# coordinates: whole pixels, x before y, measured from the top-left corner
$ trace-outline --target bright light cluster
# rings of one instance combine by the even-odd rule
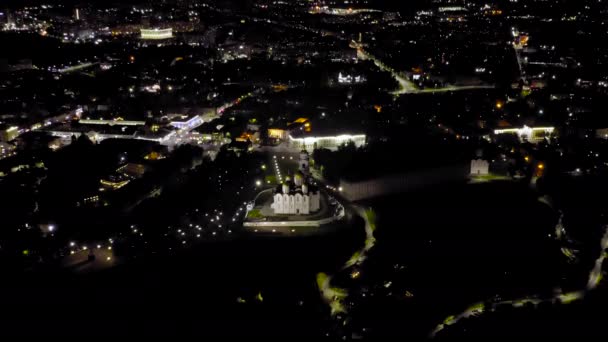
[[[521,128],[497,129],[493,131],[495,135],[513,133],[517,134],[520,140],[524,140],[534,142],[541,140],[546,136],[550,135],[554,133],[555,129],[554,127],[529,127],[525,125]]]
[[[314,149],[316,144],[316,148],[327,148],[329,149],[336,148],[343,144],[351,141],[358,147],[363,146],[366,141],[366,134],[354,135],[345,134],[345,135],[317,137],[293,138],[290,134],[289,138],[290,142],[295,144],[302,148],[309,150]]]
[[[168,39],[173,37],[173,30],[172,28],[168,28],[166,29],[141,29],[141,39],[150,40],[159,40]]]

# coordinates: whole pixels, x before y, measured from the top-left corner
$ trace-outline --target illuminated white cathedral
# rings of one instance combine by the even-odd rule
[[[309,154],[304,149],[300,154],[299,165],[299,169],[293,177],[293,181],[287,176],[285,182],[277,187],[273,196],[273,202],[271,206],[275,214],[307,215],[316,212],[320,209],[320,193],[317,187],[309,183]]]

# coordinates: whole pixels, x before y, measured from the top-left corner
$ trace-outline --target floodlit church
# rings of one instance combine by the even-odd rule
[[[488,175],[489,173],[489,162],[485,160],[479,159],[473,159],[471,162],[471,169],[470,174],[473,175]]]
[[[318,188],[308,182],[309,174],[309,157],[308,152],[302,151],[300,155],[299,166],[299,171],[293,176],[293,181],[287,176],[285,182],[276,188],[271,206],[275,214],[307,215],[316,212],[320,210],[320,193]]]

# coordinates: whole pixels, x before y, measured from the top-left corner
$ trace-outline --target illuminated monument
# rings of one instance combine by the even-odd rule
[[[299,169],[294,176],[293,182],[288,176],[285,182],[277,187],[273,196],[273,202],[271,206],[275,214],[283,214],[306,215],[316,212],[320,210],[320,191],[313,185],[309,184],[308,180],[309,168],[309,153],[303,150],[300,155],[299,165]]]
[[[301,232],[305,234],[315,231],[308,229],[321,227],[343,219],[345,215],[345,209],[335,198],[320,190],[310,176],[308,151],[301,151],[297,166],[297,170],[293,177],[285,176],[285,182],[282,182],[275,187],[263,190],[247,206],[247,214],[242,226],[254,232],[298,234],[299,227],[306,227]],[[274,156],[276,165],[276,156]]]

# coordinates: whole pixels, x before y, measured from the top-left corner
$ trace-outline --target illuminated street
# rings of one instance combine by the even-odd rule
[[[360,45],[354,41],[350,43],[353,48],[357,49],[357,53],[361,55],[364,59],[368,59],[373,61],[375,65],[383,71],[388,72],[395,78],[399,85],[399,89],[392,92],[392,95],[397,96],[407,94],[413,94],[436,93],[449,92],[473,90],[493,89],[496,87],[492,85],[481,85],[459,86],[449,86],[438,88],[429,88],[421,89],[415,85],[412,81],[409,80],[410,75],[399,72],[390,67],[368,52]]]

